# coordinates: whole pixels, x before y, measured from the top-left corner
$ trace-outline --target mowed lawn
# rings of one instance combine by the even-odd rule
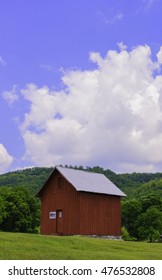
[[[129,242],[116,240],[109,240],[93,238],[73,236],[68,237],[50,236],[46,236],[33,234],[11,233],[0,232],[0,259],[3,260],[71,260],[134,260],[162,260],[162,243]]]

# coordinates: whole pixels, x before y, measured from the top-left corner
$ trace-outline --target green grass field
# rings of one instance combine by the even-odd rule
[[[3,260],[71,260],[137,260],[162,260],[162,243],[127,242],[125,241],[111,240],[99,239],[84,237],[78,237],[70,236],[72,237],[45,236],[33,234],[10,233],[0,232],[0,259]]]

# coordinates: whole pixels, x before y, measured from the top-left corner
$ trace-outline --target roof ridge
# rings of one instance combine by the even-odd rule
[[[76,171],[84,172],[92,174],[97,174],[105,176],[107,178],[105,175],[105,174],[98,172],[88,170],[84,169],[79,169],[71,167],[65,167],[58,165],[54,166],[57,168],[58,167],[59,169],[59,167],[64,169],[68,169]]]

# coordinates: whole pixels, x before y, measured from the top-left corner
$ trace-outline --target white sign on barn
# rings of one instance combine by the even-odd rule
[[[49,212],[49,219],[56,219],[56,211],[52,212]]]

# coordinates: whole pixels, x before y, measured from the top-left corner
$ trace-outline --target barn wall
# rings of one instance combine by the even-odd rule
[[[120,236],[121,234],[121,215],[120,198],[121,197],[96,194],[90,194],[86,193],[82,192],[84,193],[80,193],[80,234],[87,235],[85,234],[98,235],[108,235],[113,236],[111,235]]]
[[[49,212],[57,211],[58,210],[62,210],[62,218],[63,226],[62,233],[63,235],[78,234],[79,232],[79,221],[78,217],[79,207],[78,208],[79,203],[78,194],[77,192],[70,183],[68,183],[61,175],[61,186],[62,187],[58,188],[58,177],[60,177],[60,173],[56,172],[55,173],[50,179],[41,196],[42,196],[41,201],[41,233],[44,234],[57,234],[57,220],[55,219],[49,219]]]

